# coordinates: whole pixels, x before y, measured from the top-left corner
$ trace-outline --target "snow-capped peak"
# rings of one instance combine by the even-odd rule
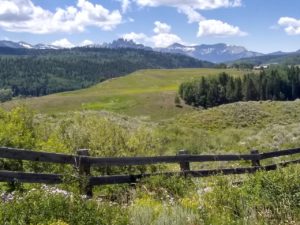
[[[18,44],[24,48],[31,49],[33,48],[33,46],[25,42],[18,42]]]

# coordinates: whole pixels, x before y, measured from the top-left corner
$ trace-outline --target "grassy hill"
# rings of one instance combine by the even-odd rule
[[[151,117],[151,119],[160,119],[169,118],[179,113],[192,111],[191,107],[184,106],[182,109],[175,106],[174,101],[180,83],[197,77],[214,75],[224,71],[233,75],[242,75],[244,71],[217,69],[179,69],[173,70],[161,69],[157,70],[153,70],[141,70],[126,76],[105,81],[89,88],[74,91],[66,92],[41,97],[16,100],[1,105],[6,108],[10,108],[16,104],[25,103],[30,107],[41,112],[52,113],[86,109],[87,110],[105,110],[124,114],[132,116],[136,116]]]

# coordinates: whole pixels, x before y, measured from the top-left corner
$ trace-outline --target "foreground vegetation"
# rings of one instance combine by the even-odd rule
[[[262,172],[252,175],[246,175],[192,179],[155,177],[144,180],[135,187],[124,185],[108,186],[95,188],[95,198],[88,200],[78,194],[77,182],[67,179],[65,184],[55,187],[67,191],[64,192],[39,185],[4,184],[0,186],[3,193],[15,190],[10,198],[0,201],[0,217],[4,224],[175,224],[297,224],[299,220],[299,165],[268,173]],[[79,148],[90,148],[92,155],[102,156],[153,155],[175,154],[179,148],[186,148],[194,153],[223,152],[246,152],[253,148],[266,151],[279,148],[300,147],[300,130],[299,101],[292,102],[250,102],[231,104],[205,110],[190,112],[167,122],[154,123],[106,112],[74,112],[51,115],[36,114],[24,107],[19,107],[9,111],[0,111],[0,145],[56,152],[72,153]],[[1,160],[1,169],[20,170],[39,172],[63,173],[68,177],[76,172],[74,168],[50,165],[42,163],[31,163],[6,160]],[[112,173],[138,173],[148,171],[162,171],[178,169],[178,165],[160,166],[155,167],[111,168],[103,168],[92,170],[93,174]],[[195,168],[204,168],[226,166],[225,164],[203,164],[191,165]]]
[[[244,176],[242,184],[237,185],[232,182],[242,178],[232,177],[214,177],[197,181],[176,177],[172,178],[156,177],[143,181],[134,188],[124,187],[116,195],[118,188],[114,186],[114,196],[110,195],[109,199],[97,198],[87,200],[83,197],[74,193],[51,191],[51,188],[39,187],[21,192],[15,192],[11,199],[4,201],[0,201],[0,216],[2,224],[44,224],[63,225],[70,224],[74,225],[115,224],[150,225],[157,224],[176,225],[229,224],[298,224],[300,219],[299,213],[300,193],[299,166],[294,166],[286,169],[280,169],[275,172],[259,172],[254,175]]]

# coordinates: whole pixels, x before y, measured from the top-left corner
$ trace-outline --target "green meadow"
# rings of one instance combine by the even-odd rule
[[[179,85],[184,81],[186,81],[203,76],[215,75],[224,71],[232,75],[242,75],[245,71],[214,69],[177,69],[169,70],[163,69],[159,70],[141,70],[125,76],[108,80],[86,89],[60,93],[41,97],[36,97],[17,100],[3,104],[4,108],[10,108],[21,103],[24,103],[33,109],[43,113],[53,113],[77,110],[105,110],[132,116],[137,116],[144,117],[156,120],[169,118],[183,112],[188,112],[194,110],[190,107],[186,106],[179,108],[175,106],[174,101]]]

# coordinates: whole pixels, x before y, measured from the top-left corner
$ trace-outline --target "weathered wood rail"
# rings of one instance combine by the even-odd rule
[[[279,167],[284,167],[288,165],[300,163],[300,159],[268,165],[261,165],[261,160],[289,155],[300,154],[300,148],[291,149],[261,153],[257,150],[251,150],[249,154],[235,154],[213,155],[192,155],[182,149],[177,155],[173,156],[134,157],[90,157],[87,149],[82,149],[77,151],[77,155],[72,155],[44,152],[35,151],[3,147],[0,147],[0,158],[19,160],[27,160],[36,162],[53,163],[66,164],[73,165],[79,169],[79,175],[88,179],[86,183],[79,182],[80,190],[89,196],[92,196],[92,190],[93,186],[111,184],[135,183],[142,178],[157,175],[163,175],[168,176],[179,175],[195,177],[203,177],[220,174],[225,175],[236,174],[253,173],[259,170],[267,170],[265,171],[275,170]],[[163,164],[163,163],[176,163],[180,165],[180,171],[173,172],[150,173],[127,175],[111,175],[95,177],[91,176],[91,167],[116,166]],[[16,181],[24,183],[35,183],[58,184],[63,182],[63,175],[58,174],[33,173],[17,171],[8,171],[0,170],[0,182],[5,182]],[[190,170],[190,163],[195,162],[215,162],[217,161],[251,161],[251,166],[247,167],[215,169],[205,170]]]

